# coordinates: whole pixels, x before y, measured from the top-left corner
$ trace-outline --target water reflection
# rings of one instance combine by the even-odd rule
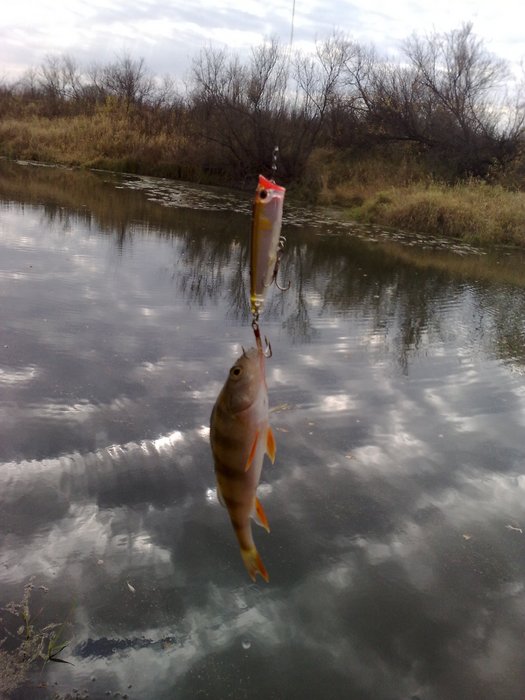
[[[249,585],[220,507],[210,493],[214,485],[207,431],[209,412],[224,379],[224,358],[237,356],[240,343],[250,343],[246,284],[248,208],[233,195],[176,186],[149,180],[123,180],[107,175],[1,164],[0,189],[3,199],[0,238],[0,288],[3,320],[0,347],[0,504],[3,536],[0,546],[1,604],[16,598],[30,574],[50,588],[43,619],[66,619],[74,602],[75,637],[66,655],[76,666],[49,668],[45,677],[55,688],[26,688],[18,697],[43,698],[85,687],[93,698],[116,692],[138,698],[248,697],[253,698],[356,697],[373,699],[518,698],[524,684],[523,611],[525,604],[524,506],[523,261],[517,256],[446,250],[437,242],[431,251],[368,229],[357,231],[332,217],[323,227],[318,213],[289,209],[282,277],[293,284],[285,295],[273,294],[265,311],[265,327],[276,351],[267,368],[279,465],[265,469],[261,486],[273,537],[262,539],[260,552],[273,577],[268,587]]]
[[[498,347],[493,350],[506,358],[524,362],[522,273],[525,257],[520,251],[509,254],[504,250],[491,254],[445,243],[454,253],[414,245],[418,237],[395,236],[406,244],[395,243],[378,229],[356,231],[353,226],[330,217],[330,235],[320,235],[324,222],[318,213],[289,204],[285,219],[290,246],[283,262],[283,277],[293,282],[290,296],[274,295],[269,312],[275,320],[284,318],[283,325],[298,342],[315,339],[317,320],[334,313],[366,312],[373,321],[376,338],[394,330],[399,364],[406,372],[410,353],[418,349],[428,333],[441,337],[455,330],[442,328],[450,307],[462,308],[461,302],[474,295],[475,313],[485,317],[478,325],[479,339],[488,334]],[[44,220],[67,233],[73,219],[86,231],[94,229],[109,233],[120,252],[138,236],[167,236],[173,243],[164,272],[173,278],[178,292],[189,304],[201,306],[222,296],[229,307],[228,318],[246,321],[249,317],[246,301],[246,218],[251,198],[216,189],[200,189],[151,178],[120,178],[112,174],[86,173],[64,169],[21,167],[4,161],[0,170],[0,191],[6,200],[44,203]],[[487,281],[503,284],[501,292],[490,286],[484,295]],[[381,242],[380,246],[371,246],[369,241]],[[435,241],[433,247],[443,248]]]

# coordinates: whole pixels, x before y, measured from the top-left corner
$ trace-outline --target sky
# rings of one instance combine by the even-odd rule
[[[137,58],[142,57],[153,74],[183,78],[188,73],[192,58],[205,46],[228,47],[244,54],[268,37],[275,36],[288,44],[291,35],[293,0],[134,0],[5,0],[0,15],[0,79],[17,77],[30,67],[37,67],[47,55],[70,54],[82,66],[108,62],[125,53]],[[458,0],[454,3],[431,0],[406,0],[400,3],[382,0],[295,0],[293,48],[309,50],[317,39],[324,39],[335,29],[344,31],[351,39],[363,44],[372,44],[383,53],[395,54],[403,40],[413,33],[423,35],[455,29],[465,22],[472,22],[477,36],[482,39],[487,49],[517,67],[525,54],[524,11],[521,0]]]

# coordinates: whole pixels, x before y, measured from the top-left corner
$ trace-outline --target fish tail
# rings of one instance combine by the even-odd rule
[[[241,548],[241,553],[246,569],[254,582],[256,579],[256,574],[259,573],[268,584],[269,580],[269,577],[261,558],[256,548],[254,547],[246,549]]]

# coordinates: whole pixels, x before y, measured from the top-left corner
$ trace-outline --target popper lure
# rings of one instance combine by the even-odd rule
[[[285,188],[268,179],[260,174],[253,205],[252,226],[250,244],[250,305],[252,313],[256,321],[263,308],[267,290],[274,281],[279,289],[283,290],[289,287],[281,287],[276,280],[281,256],[285,241],[281,234],[282,217],[285,193]]]

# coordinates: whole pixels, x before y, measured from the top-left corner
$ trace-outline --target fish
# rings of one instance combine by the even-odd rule
[[[226,507],[239,544],[243,562],[252,580],[256,581],[256,575],[260,574],[265,581],[269,583],[269,576],[254,543],[251,527],[251,517],[269,532],[268,520],[256,493],[266,453],[274,464],[276,451],[275,437],[269,424],[268,395],[265,374],[265,356],[261,346],[244,351],[231,368],[227,379],[216,400],[210,419],[210,441],[217,485],[217,497],[221,504]]]
[[[268,179],[260,174],[253,204],[252,223],[250,242],[250,305],[252,314],[257,317],[263,309],[267,290],[276,277],[279,260],[280,239],[285,192],[285,188]]]

